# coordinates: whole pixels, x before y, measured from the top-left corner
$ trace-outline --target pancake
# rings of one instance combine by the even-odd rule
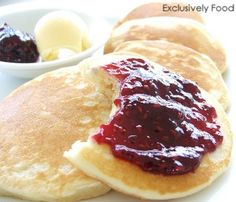
[[[226,110],[229,105],[229,97],[226,85],[220,73],[214,63],[209,57],[194,50],[185,46],[178,44],[165,41],[155,40],[136,40],[134,41],[129,41],[122,43],[115,48],[114,52],[119,52],[136,53],[142,55],[151,60],[181,75],[186,78],[196,82],[198,85],[209,93],[219,101]]]
[[[232,146],[232,134],[227,117],[221,105],[207,93],[203,90],[201,90],[204,98],[213,106],[214,106],[218,115],[217,120],[221,127],[224,137],[222,144],[214,151],[206,154],[203,157],[199,167],[198,166],[194,172],[190,172],[180,175],[171,175],[171,176],[146,172],[141,169],[136,165],[122,159],[114,157],[109,146],[105,144],[95,142],[92,134],[87,142],[76,142],[72,147],[72,149],[64,154],[73,164],[90,176],[100,180],[107,184],[114,189],[123,193],[131,195],[139,198],[156,200],[159,199],[168,199],[182,197],[196,192],[211,184],[214,180],[224,172],[229,165]],[[105,73],[101,74],[100,67],[102,65],[107,64],[129,58],[132,56],[119,55],[108,55],[101,58],[92,59],[84,61],[80,66],[88,74],[93,74],[99,76],[103,75],[102,81],[113,82],[113,86],[114,90],[110,97],[116,97],[119,92],[118,87],[117,80],[111,78]],[[113,114],[118,110],[113,106],[110,117],[106,118],[109,120]],[[153,64],[157,68],[161,68],[157,64]]]
[[[204,21],[202,17],[198,12],[194,11],[185,12],[175,11],[167,11],[167,7],[166,9],[163,9],[164,4],[166,4],[168,6],[174,7],[178,6],[185,7],[188,5],[178,2],[169,2],[165,1],[167,2],[152,2],[140,5],[129,12],[123,19],[119,20],[115,27],[117,27],[124,23],[124,22],[135,19],[138,19],[150,17],[165,16],[170,16],[184,18],[189,18],[197,21],[201,23],[204,23]]]
[[[94,82],[81,76],[78,67],[69,67],[45,74],[33,80],[18,88],[0,103],[0,194],[10,196],[18,197],[23,199],[39,201],[65,201],[67,202],[90,198],[106,193],[110,188],[102,183],[87,176],[82,172],[74,167],[63,155],[64,151],[68,150],[73,142],[78,140],[82,141],[86,141],[89,133],[98,127],[110,113],[111,107],[109,100],[99,89]]]
[[[113,30],[110,37],[105,45],[104,52],[107,53],[113,52],[118,45],[122,43],[127,41],[138,40],[161,40],[168,41],[176,43],[181,44],[201,53],[205,54],[210,57],[222,74],[226,68],[226,58],[224,50],[219,41],[212,36],[208,31],[204,25],[194,20],[185,18],[171,17],[150,17],[142,19],[129,20]]]

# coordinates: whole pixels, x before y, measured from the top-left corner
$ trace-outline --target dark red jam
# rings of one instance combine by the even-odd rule
[[[120,95],[113,103],[119,108],[115,115],[109,121],[109,123],[100,126],[99,132],[93,136],[93,139],[100,144],[104,143],[110,145],[113,155],[119,158],[130,162],[139,166],[145,171],[158,174],[171,175],[178,175],[193,171],[198,167],[202,158],[205,153],[214,151],[219,144],[224,140],[219,126],[216,122],[216,110],[204,100],[199,89],[195,83],[185,79],[179,75],[164,69],[154,69],[153,66],[142,59],[131,58],[103,66],[102,69],[112,76],[119,80],[120,86]]]
[[[39,59],[39,54],[34,38],[31,34],[22,32],[18,30],[15,30],[7,24],[5,23],[0,26],[0,61],[19,63],[30,63],[35,62]]]

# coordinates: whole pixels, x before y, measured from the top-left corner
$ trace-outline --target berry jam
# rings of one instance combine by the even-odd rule
[[[0,27],[0,60],[3,61],[7,62],[24,63],[28,63],[35,62],[37,61],[39,57],[39,53],[34,39],[32,35],[15,30],[5,23]]]
[[[215,109],[204,100],[196,84],[180,76],[165,69],[154,69],[153,66],[142,59],[132,58],[103,66],[102,69],[112,76],[119,80],[120,86],[120,95],[113,103],[119,108],[115,115],[109,121],[109,123],[100,126],[99,132],[92,137],[96,142],[100,144],[104,143],[110,145],[113,155],[119,158],[135,164],[145,171],[156,174],[171,175],[178,175],[193,171],[198,167],[204,154],[214,151],[219,144],[223,141],[223,137],[220,128],[215,119],[217,117]]]

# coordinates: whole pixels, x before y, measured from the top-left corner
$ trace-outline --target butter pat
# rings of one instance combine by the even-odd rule
[[[63,57],[67,57],[69,56],[85,50],[85,49],[89,48],[90,45],[88,37],[88,29],[84,21],[76,14],[72,12],[66,11],[56,11],[47,14],[40,19],[37,23],[34,30],[36,42],[41,56],[44,61],[54,60]],[[62,54],[66,52],[68,54]]]

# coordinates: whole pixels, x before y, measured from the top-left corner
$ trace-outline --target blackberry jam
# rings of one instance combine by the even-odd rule
[[[128,59],[102,66],[102,69],[107,72],[110,76],[114,77],[120,82],[120,95],[115,99],[114,103],[118,108],[116,114],[110,119],[108,123],[100,126],[99,132],[92,137],[97,143],[102,144],[104,143],[110,146],[114,156],[135,164],[145,171],[156,174],[171,175],[176,175],[183,174],[194,171],[199,165],[204,154],[214,151],[223,141],[223,136],[220,130],[220,126],[216,122],[217,115],[215,109],[204,100],[199,89],[195,83],[185,79],[179,75],[164,69],[154,69],[153,66],[142,59],[134,58]]]
[[[34,39],[32,35],[16,30],[15,30],[8,25],[8,24],[5,23],[0,26],[0,60],[3,61],[7,62],[24,63],[28,63],[35,62],[37,61],[39,57],[39,53]]]

